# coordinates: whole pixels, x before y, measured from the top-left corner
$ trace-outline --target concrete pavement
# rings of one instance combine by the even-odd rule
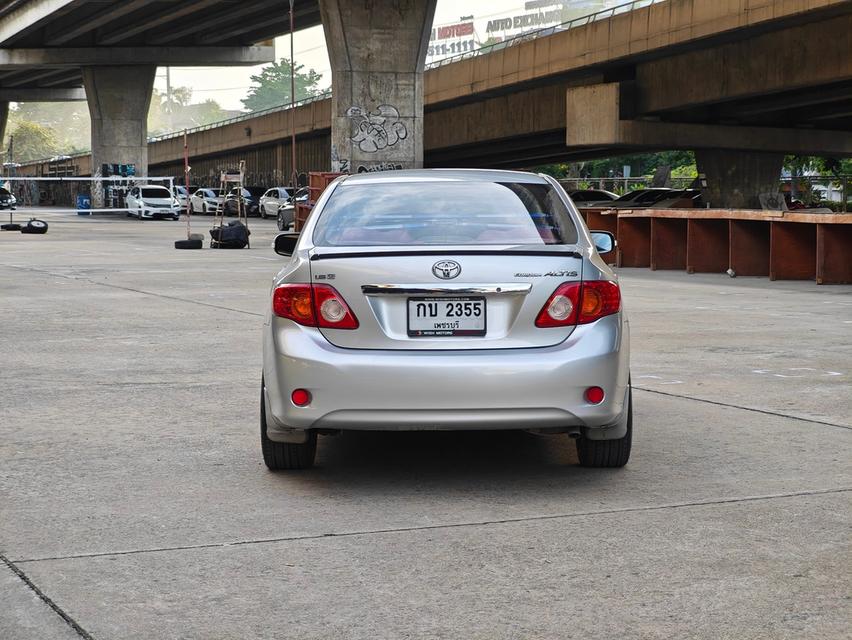
[[[849,631],[849,540],[852,432],[852,288],[624,269],[622,284],[631,319],[636,410],[634,456],[624,471],[580,469],[570,439],[509,433],[350,434],[320,440],[316,470],[272,475],[261,463],[257,431],[261,320],[272,276],[282,260],[269,250],[274,223],[254,220],[251,251],[175,251],[171,243],[186,231],[182,223],[53,215],[47,237],[0,233],[0,553],[7,562],[0,581],[0,638],[566,638],[839,638]]]

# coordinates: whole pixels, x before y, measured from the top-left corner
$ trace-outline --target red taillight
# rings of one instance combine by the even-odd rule
[[[560,327],[593,322],[602,317],[618,312],[620,308],[620,291],[618,285],[609,281],[587,281],[582,283],[574,282],[561,284],[550,297],[538,315],[535,323],[537,327]]]
[[[580,283],[563,283],[555,290],[539,313],[535,323],[537,327],[559,327],[577,324],[577,311],[580,288]]]
[[[311,284],[282,284],[273,291],[273,311],[277,316],[290,319],[305,326],[317,326],[312,297]]]
[[[332,287],[328,285],[313,285],[315,313],[320,327],[343,329],[357,329],[359,324],[357,319],[341,295]]]
[[[283,284],[276,288],[273,293],[273,311],[277,316],[289,319],[306,326],[345,329],[357,329],[359,325],[358,321],[340,294],[332,287],[327,285]]]
[[[609,281],[585,281],[582,287],[582,299],[579,313],[578,324],[584,324],[593,322],[605,316],[617,313],[620,309],[620,289],[616,283]]]

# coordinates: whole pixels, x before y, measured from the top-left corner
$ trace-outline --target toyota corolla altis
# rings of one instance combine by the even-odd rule
[[[300,234],[281,234],[276,239],[276,251],[291,258],[275,278],[264,328],[260,426],[263,458],[269,469],[309,468],[315,459],[317,435],[350,430],[485,430],[518,429],[547,434],[564,433],[576,439],[580,464],[595,467],[621,467],[629,461],[632,433],[632,405],[629,372],[629,332],[616,275],[598,254],[614,248],[612,235],[588,231],[578,211],[557,182],[547,176],[507,171],[465,170],[417,170],[340,177],[324,191]]]

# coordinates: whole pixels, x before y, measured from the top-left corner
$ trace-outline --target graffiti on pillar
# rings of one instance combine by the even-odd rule
[[[352,120],[352,132],[351,139],[361,152],[373,153],[395,145],[401,140],[407,139],[408,133],[407,128],[400,120],[400,115],[398,109],[391,105],[384,104],[379,106],[372,112],[357,106],[351,106],[345,114]]]
[[[332,144],[331,149],[331,156],[332,172],[349,173],[350,167],[350,161],[346,158],[341,158],[336,145]]]
[[[362,164],[358,166],[357,173],[365,173],[395,170],[399,170],[403,169],[402,164],[390,162],[380,162],[378,163],[372,163],[368,165]]]

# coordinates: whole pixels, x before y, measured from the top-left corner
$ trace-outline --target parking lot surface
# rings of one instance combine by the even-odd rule
[[[623,296],[631,319],[635,417],[633,458],[624,470],[580,469],[570,438],[516,433],[353,433],[320,439],[316,469],[270,474],[261,461],[258,431],[261,326],[272,277],[284,261],[269,249],[276,230],[273,221],[252,220],[251,250],[177,251],[172,242],[185,236],[186,224],[55,214],[46,237],[0,233],[0,633],[2,639],[479,638],[842,638],[850,629],[850,495],[852,480],[852,287],[622,269]],[[195,219],[193,231],[209,230],[211,219]]]

